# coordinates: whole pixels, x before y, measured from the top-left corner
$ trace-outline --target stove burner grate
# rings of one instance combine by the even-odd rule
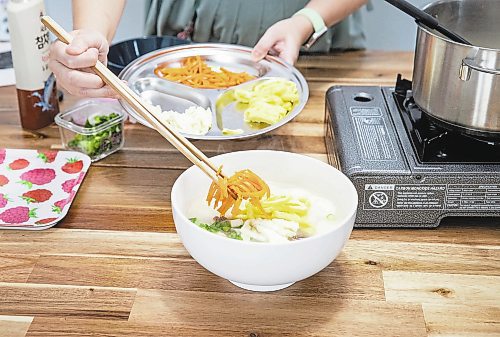
[[[397,105],[407,131],[409,135],[418,158],[421,163],[500,163],[500,140],[493,138],[486,138],[463,133],[431,117],[421,110],[414,101],[411,95],[411,82],[402,78],[399,74],[393,96]]]

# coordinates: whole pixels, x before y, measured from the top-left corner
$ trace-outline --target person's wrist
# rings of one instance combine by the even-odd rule
[[[298,35],[300,39],[300,44],[304,44],[314,32],[314,28],[311,22],[306,16],[301,15],[297,15],[290,18],[293,20],[293,24],[298,30]]]
[[[302,44],[306,50],[310,49],[312,45],[316,43],[316,42],[328,29],[321,14],[316,10],[307,6],[306,8],[303,8],[294,14],[294,16],[302,16],[308,19],[311,24],[313,28],[313,32],[310,36],[306,43]]]
[[[107,27],[88,25],[81,24],[79,25],[74,25],[74,29],[73,32],[80,32],[97,35],[103,40],[107,42],[109,46],[111,44],[112,36],[113,35]]]

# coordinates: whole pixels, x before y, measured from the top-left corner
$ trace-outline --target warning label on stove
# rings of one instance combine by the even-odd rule
[[[349,107],[361,154],[364,160],[373,161],[394,161],[397,159],[394,147],[381,111],[378,107],[371,108],[359,107]]]
[[[476,211],[500,211],[500,185],[458,184],[438,184],[434,185],[430,184],[365,184],[364,199],[364,209],[407,210],[453,210]]]
[[[446,209],[483,210],[500,210],[500,185],[474,185],[458,184],[456,185],[448,185],[446,200]]]
[[[444,204],[446,185],[397,185],[395,188],[394,209],[444,209]]]

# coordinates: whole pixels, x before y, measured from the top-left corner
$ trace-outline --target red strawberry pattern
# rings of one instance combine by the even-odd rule
[[[0,214],[0,220],[6,223],[11,224],[19,224],[27,221],[31,218],[36,218],[36,209],[31,210],[27,207],[21,206],[8,209],[1,213]]]
[[[1,193],[0,194],[0,208],[4,208],[7,204],[9,200],[10,201],[5,194]]]
[[[46,224],[50,223],[57,220],[59,218],[44,218],[46,219],[42,219],[35,222],[35,224],[39,225]]]
[[[48,200],[53,196],[52,192],[46,189],[36,189],[38,190],[34,190],[26,192],[20,197],[28,203],[39,203],[44,202]]]
[[[4,175],[0,175],[0,187],[3,186],[7,185],[9,183],[9,179],[5,176]]]
[[[0,149],[0,189],[0,228],[31,228],[43,229],[53,226],[61,220],[68,211],[90,164],[89,157],[76,152],[45,150]]]
[[[33,184],[38,185],[44,185],[50,183],[55,177],[55,171],[52,169],[33,169],[22,174],[21,177],[22,181],[20,182],[31,188]]]
[[[70,158],[72,159],[68,159],[67,163],[61,168],[61,170],[67,173],[71,174],[75,174],[80,172],[83,168],[83,161],[75,158]]]
[[[9,168],[12,170],[20,170],[26,168],[31,163],[25,159],[18,159],[9,164]]]
[[[37,157],[41,159],[46,163],[51,163],[55,160],[58,153],[58,151],[54,150],[37,150],[38,153]]]

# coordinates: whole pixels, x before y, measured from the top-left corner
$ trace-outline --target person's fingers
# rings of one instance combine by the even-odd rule
[[[95,48],[91,48],[78,55],[71,55],[66,52],[67,46],[58,40],[51,46],[50,51],[50,59],[55,60],[63,64],[69,68],[73,68],[74,69],[91,67],[95,65],[98,59],[99,51]]]
[[[107,54],[109,48],[108,44],[106,40],[100,33],[89,31],[79,31],[74,33],[74,37],[71,43],[66,47],[66,52],[71,55],[79,55],[83,53],[90,48],[96,48],[100,54]]]
[[[285,44],[279,54],[279,58],[280,57],[290,64],[294,64],[297,61],[300,49],[301,48],[296,46],[298,45],[291,43],[287,43],[289,44]]]
[[[81,87],[78,93],[76,94],[83,97],[92,97],[99,98],[97,97],[115,98],[119,98],[118,94],[110,87],[106,84],[105,86],[98,89],[82,88]]]
[[[101,34],[96,32],[82,32],[80,36],[82,40],[86,41],[88,45],[97,49],[98,51],[98,60],[102,62],[105,66],[107,63],[107,55],[109,51],[109,44],[105,37]]]
[[[118,96],[112,88],[106,85],[100,88],[87,88],[72,86],[67,86],[63,87],[68,91],[69,94],[76,96],[94,98],[106,97],[107,98],[119,98]]]
[[[71,44],[67,45],[59,41],[54,42],[51,46],[49,56],[49,67],[55,75],[59,84],[67,90],[70,94],[87,97],[111,97],[116,98],[117,94],[100,79],[101,78],[89,69],[94,66],[98,60],[106,64],[109,47],[106,38],[96,31],[74,31],[70,33],[74,36]]]
[[[100,77],[94,73],[80,70],[70,69],[64,65],[56,61],[49,64],[51,69],[54,73],[59,83],[65,87],[70,86],[74,87],[89,88],[97,89],[103,87],[104,84]]]
[[[71,55],[66,53],[61,56],[60,61],[62,63],[68,67],[75,69],[93,67],[97,63],[99,54],[98,50],[94,48],[91,48],[76,56]]]
[[[271,48],[279,41],[279,37],[271,27],[264,34],[254,47],[252,51],[252,57],[254,61],[259,61],[265,57],[268,53]]]
[[[53,72],[59,84],[67,90],[71,95],[86,97],[100,97],[119,98],[113,89],[103,83],[99,76],[91,72],[71,69],[52,59],[49,63],[50,68]]]
[[[276,50],[276,46],[272,47],[268,52],[268,55],[275,56],[279,56],[280,52],[281,51]]]
[[[105,64],[107,61],[107,54],[109,50],[109,46],[105,37],[101,34],[97,32],[83,30],[85,31],[75,31],[71,33],[74,37],[71,43],[66,47],[65,52],[68,55],[82,58],[81,62],[84,62],[84,58],[87,63],[89,62],[98,60]],[[95,65],[96,61],[92,64],[86,66],[88,67]],[[71,56],[67,59],[71,60]]]

